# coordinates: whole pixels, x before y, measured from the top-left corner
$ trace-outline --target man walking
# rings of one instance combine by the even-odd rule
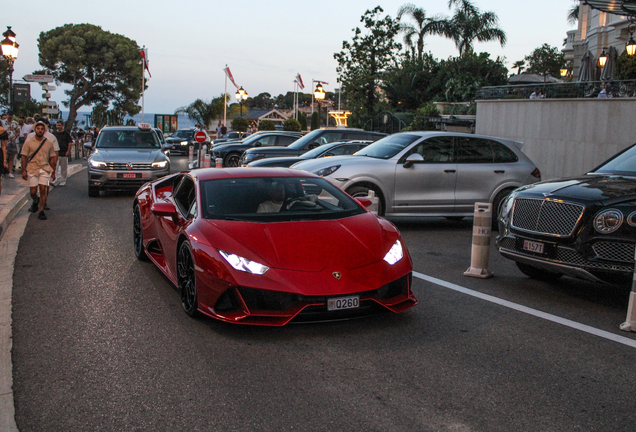
[[[55,174],[56,154],[52,143],[44,135],[46,130],[46,126],[44,122],[38,121],[35,125],[34,129],[35,133],[28,136],[21,151],[22,171],[23,180],[27,180],[30,188],[30,194],[33,201],[29,211],[35,213],[39,210],[38,220],[47,220],[44,210],[48,191],[48,186],[51,179],[55,180]]]
[[[59,147],[59,152],[57,162],[57,167],[59,167],[60,175],[57,181],[52,185],[57,186],[65,186],[67,178],[68,166],[68,162],[71,149],[72,138],[69,132],[64,129],[64,124],[61,120],[56,123],[56,129],[53,134],[57,140]]]
[[[14,178],[13,171],[14,167],[15,159],[18,153],[18,144],[20,133],[21,128],[18,123],[18,122],[14,120],[14,116],[13,111],[10,110],[6,113],[8,114],[7,119],[5,122],[8,134],[7,153],[7,167],[9,171],[8,176],[10,178]]]

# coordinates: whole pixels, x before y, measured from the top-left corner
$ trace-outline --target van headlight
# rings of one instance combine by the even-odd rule
[[[91,160],[90,163],[91,166],[95,168],[104,168],[107,166],[106,162]]]

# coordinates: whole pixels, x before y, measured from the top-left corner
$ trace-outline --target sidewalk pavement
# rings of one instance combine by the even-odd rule
[[[8,236],[4,235],[13,220],[26,203],[30,201],[29,188],[26,181],[17,175],[13,179],[2,177],[2,193],[0,197],[0,431],[14,432],[18,431],[15,421],[15,415],[12,385],[12,361],[11,357],[12,343],[12,330],[11,326],[13,275],[14,263],[21,235],[26,224],[26,219],[21,226],[22,231],[10,230],[12,234]],[[77,162],[68,165],[68,177],[84,169],[82,164]],[[24,218],[28,219],[28,215],[19,217],[16,222]]]

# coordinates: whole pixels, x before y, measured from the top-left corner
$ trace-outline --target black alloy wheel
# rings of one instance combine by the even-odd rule
[[[371,188],[363,186],[351,186],[346,192],[354,198],[359,197],[367,197],[369,190],[373,190],[375,193],[375,197],[378,198],[378,212],[377,212],[379,216],[384,216],[384,207],[382,199],[379,192],[376,188],[372,187]]]
[[[236,153],[231,153],[225,157],[225,166],[228,167],[239,167],[240,163],[240,154]]]
[[[177,259],[177,269],[178,283],[181,294],[181,300],[183,309],[186,314],[191,317],[195,317],[197,314],[198,302],[197,298],[196,279],[193,257],[190,244],[185,240],[179,247]]]
[[[133,210],[133,232],[134,252],[137,259],[143,261],[148,261],[148,257],[145,252],[143,244],[143,235],[141,217],[139,205],[140,204],[136,203]]]

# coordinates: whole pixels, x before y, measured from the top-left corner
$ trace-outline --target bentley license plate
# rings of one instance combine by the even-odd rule
[[[356,296],[351,296],[331,298],[328,299],[328,311],[342,310],[349,309],[354,309],[359,307],[359,295],[354,295]]]
[[[540,254],[544,254],[545,253],[544,249],[544,245],[543,243],[526,240],[524,240],[523,243],[523,248],[524,250]]]

